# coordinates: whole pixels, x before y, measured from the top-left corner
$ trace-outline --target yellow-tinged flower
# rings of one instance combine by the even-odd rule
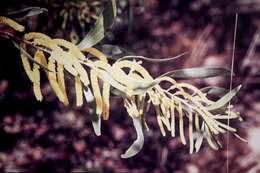
[[[205,137],[211,148],[216,149],[222,146],[218,140],[217,136],[228,131],[235,133],[237,129],[230,127],[221,120],[234,119],[242,120],[239,114],[229,110],[224,105],[229,101],[228,97],[233,96],[239,90],[240,86],[234,89],[235,92],[226,95],[221,99],[216,102],[208,98],[206,94],[194,86],[186,83],[179,83],[169,76],[165,75],[154,79],[142,65],[141,61],[132,61],[122,58],[110,64],[106,56],[100,51],[92,47],[82,50],[70,42],[62,39],[52,39],[45,34],[32,32],[24,35],[25,42],[20,44],[22,61],[25,71],[33,85],[33,89],[37,100],[41,101],[43,97],[40,88],[40,67],[43,67],[50,83],[59,100],[66,105],[70,103],[66,91],[64,71],[65,70],[75,77],[76,105],[83,106],[83,92],[92,109],[95,104],[95,114],[91,115],[93,120],[93,126],[96,132],[100,134],[100,118],[102,114],[104,120],[109,119],[109,104],[111,92],[116,92],[121,95],[126,109],[128,113],[133,120],[138,135],[137,139],[122,157],[125,158],[130,157],[139,152],[143,145],[142,124],[148,131],[147,115],[151,104],[154,106],[159,127],[163,136],[169,131],[172,137],[176,136],[176,128],[179,128],[179,134],[182,144],[186,145],[187,141],[185,137],[185,128],[188,123],[189,154],[193,153],[194,149],[199,150],[202,140]],[[15,22],[4,17],[0,17],[0,22],[8,25],[19,31],[23,31],[23,28]],[[32,52],[33,56],[24,53],[27,49],[27,43],[34,48]],[[165,89],[160,86],[161,81],[170,82],[170,87]],[[98,59],[86,58],[84,53],[90,54]],[[90,80],[87,71],[86,66],[90,71]],[[29,59],[33,60],[33,66],[30,65]],[[100,83],[103,84],[102,92]],[[91,95],[85,94],[90,92]],[[86,97],[91,96],[91,99]],[[89,90],[87,93],[86,88]]]
[[[104,120],[108,120],[109,118],[109,107],[110,103],[109,105],[110,91],[111,86],[108,82],[104,82],[103,87],[102,95],[103,99],[102,97],[103,101],[103,118]]]
[[[79,76],[75,76],[75,84],[76,98],[76,105],[79,107],[83,105],[83,91],[82,84],[80,80],[80,77]]]
[[[96,113],[97,115],[101,115],[103,110],[103,102],[101,94],[99,87],[98,80],[98,72],[92,69],[90,72],[91,83],[93,92],[96,102]]]
[[[110,90],[111,86],[120,91],[124,100],[124,105],[130,116],[139,117],[148,130],[147,122],[145,117],[147,112],[146,105],[152,104],[155,108],[157,120],[160,129],[163,136],[166,136],[167,129],[174,138],[176,135],[176,126],[178,127],[181,141],[185,146],[187,143],[184,131],[185,129],[184,122],[188,121],[188,129],[190,153],[193,153],[195,147],[197,152],[200,144],[199,139],[205,135],[210,146],[214,149],[218,149],[220,145],[216,137],[219,134],[228,131],[235,132],[235,129],[219,121],[225,119],[237,119],[242,120],[239,114],[225,110],[220,114],[216,114],[210,108],[215,102],[207,98],[207,95],[192,85],[185,83],[179,83],[167,76],[165,76],[154,79],[142,65],[140,60],[139,62],[126,60],[118,61],[110,65],[105,55],[101,52],[94,48],[90,48],[86,49],[81,52],[78,48],[71,43],[60,39],[56,39],[52,40],[48,37],[42,34],[36,33],[32,33],[25,36],[26,39],[31,40],[37,45],[45,46],[51,50],[47,63],[45,55],[39,56],[36,60],[44,66],[48,65],[49,70],[48,77],[55,92],[61,102],[68,104],[65,86],[63,67],[70,73],[75,76],[75,82],[77,106],[83,105],[83,89],[81,83],[82,82],[87,86],[89,82],[88,75],[85,68],[83,68],[82,64],[90,68],[90,82],[96,105],[96,113],[99,117],[102,113],[104,121],[109,118],[109,106]],[[23,63],[27,74],[34,84],[36,96],[40,101],[40,96],[38,91],[39,87],[39,77],[36,73],[38,68],[35,67],[35,75],[30,69],[28,60],[23,54]],[[95,60],[86,59],[82,52],[90,53],[99,59]],[[159,83],[163,81],[169,82],[172,85],[167,89],[162,89]],[[195,124],[196,134],[197,139],[194,145],[194,137],[193,124]],[[103,82],[103,89],[101,93],[98,78]],[[58,79],[57,81],[55,64],[56,60],[58,65],[57,72]],[[61,50],[63,46],[68,50]],[[180,122],[176,125],[176,119]],[[22,43],[22,47],[26,48]]]
[[[66,91],[65,81],[64,76],[64,65],[59,63],[57,65],[57,74],[58,84],[65,98],[64,103],[66,105],[70,104],[69,103],[68,97]]]
[[[69,102],[66,91],[64,69],[75,78],[76,103],[78,107],[83,105],[83,92],[89,105],[91,120],[96,134],[100,135],[100,120],[102,113],[104,121],[109,118],[109,104],[111,92],[115,92],[122,97],[126,109],[132,120],[137,133],[137,138],[127,151],[120,157],[125,158],[132,157],[140,151],[144,143],[143,126],[148,130],[147,116],[150,106],[154,106],[159,127],[163,136],[166,136],[167,130],[171,133],[172,137],[176,137],[176,128],[179,128],[179,134],[182,144],[187,145],[184,131],[186,126],[188,127],[189,153],[193,153],[194,148],[198,151],[204,137],[212,148],[216,150],[222,146],[218,140],[217,136],[228,131],[235,133],[236,129],[225,124],[223,120],[236,119],[243,121],[238,113],[233,112],[225,106],[242,86],[237,87],[225,95],[217,101],[210,100],[205,93],[194,86],[186,83],[178,83],[172,78],[172,74],[183,77],[184,76],[206,77],[220,75],[229,71],[217,68],[212,70],[199,68],[199,74],[192,75],[194,69],[176,70],[175,73],[169,72],[159,77],[154,79],[142,65],[141,61],[135,61],[138,59],[161,62],[176,58],[172,58],[161,60],[152,59],[144,57],[127,56],[119,59],[112,64],[110,64],[105,54],[93,47],[97,43],[104,37],[105,31],[111,27],[116,16],[116,5],[115,0],[111,0],[103,11],[99,16],[95,25],[77,47],[72,43],[62,39],[53,39],[42,33],[38,33],[34,32],[25,34],[24,39],[20,45],[21,55],[22,62],[26,73],[33,84],[33,89],[37,100],[41,101],[42,97],[40,86],[40,66],[44,69],[52,87],[59,100],[66,105],[70,103]],[[20,32],[24,31],[24,27],[9,18],[4,17],[0,17],[0,23],[8,25],[15,30]],[[64,15],[64,22],[62,27],[66,27],[67,18],[71,18],[72,13],[63,10],[60,15]],[[170,82],[170,87],[165,89],[160,86],[161,81]],[[90,54],[97,58],[86,58],[84,53]],[[27,52],[27,45],[32,46],[30,53]],[[29,58],[34,62],[33,67],[30,66]],[[100,83],[103,83],[103,90],[101,91]],[[81,20],[81,14],[77,13],[78,18]],[[90,72],[90,81],[89,76],[86,67]],[[108,22],[105,26],[104,20]],[[73,7],[76,4],[72,2]],[[128,59],[133,59],[133,61],[127,60]],[[195,131],[193,127],[195,124]]]
[[[2,16],[0,16],[0,24],[3,23],[1,24],[5,24],[17,31],[22,32],[25,30],[25,27],[19,24],[13,20],[9,18]]]
[[[43,98],[40,87],[40,74],[39,67],[40,69],[39,64],[38,66],[35,62],[33,65],[33,75],[34,79],[33,84],[33,88],[36,98],[38,101],[42,101]],[[40,62],[42,54],[42,52],[41,51],[37,51],[35,54],[34,59],[36,62]]]

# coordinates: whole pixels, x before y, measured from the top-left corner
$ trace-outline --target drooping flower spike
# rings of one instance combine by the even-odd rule
[[[44,70],[53,89],[59,100],[66,105],[69,105],[64,76],[64,69],[74,77],[76,96],[76,106],[83,106],[84,96],[89,107],[89,112],[94,130],[97,135],[101,135],[101,115],[105,121],[109,119],[109,103],[112,95],[116,95],[121,96],[125,108],[133,122],[138,137],[125,153],[120,156],[123,158],[128,158],[134,156],[142,149],[144,142],[143,128],[149,131],[149,116],[156,116],[159,127],[163,136],[165,136],[168,130],[172,137],[176,137],[178,131],[182,144],[185,146],[189,141],[189,152],[193,153],[194,149],[198,152],[205,137],[211,148],[217,150],[221,145],[218,139],[218,135],[226,133],[228,131],[234,133],[237,137],[236,129],[226,124],[223,120],[232,119],[242,120],[239,114],[231,111],[226,106],[229,101],[234,97],[239,90],[241,86],[236,87],[232,91],[228,92],[224,89],[216,88],[205,88],[201,90],[190,84],[184,83],[178,83],[174,78],[188,78],[209,77],[228,74],[230,71],[219,68],[202,68],[182,69],[169,72],[162,75],[154,79],[142,65],[142,60],[159,62],[176,59],[175,58],[163,59],[154,59],[138,56],[123,56],[112,63],[108,59],[106,54],[92,46],[94,45],[104,37],[104,28],[108,28],[112,26],[112,21],[105,26],[102,25],[103,14],[107,13],[109,9],[105,9],[98,19],[95,26],[83,41],[77,46],[68,41],[61,39],[53,39],[42,33],[36,33],[34,32],[25,34],[19,46],[15,42],[15,46],[20,49],[22,62],[26,73],[33,84],[33,90],[37,100],[42,101],[43,98],[40,87],[40,68]],[[12,20],[4,17],[0,17],[0,23],[6,24],[15,30],[23,32],[25,28]],[[217,90],[218,96],[223,95],[219,100],[215,101],[208,98],[208,94],[214,94]],[[167,82],[171,85],[167,88],[161,88],[161,82]],[[115,11],[115,0],[107,6]],[[155,115],[151,115],[149,110],[154,106]],[[121,50],[120,48],[113,46],[107,46],[113,50]],[[188,130],[188,142],[185,134],[186,127]],[[102,32],[94,32],[103,27]],[[28,52],[28,45],[33,51]],[[33,62],[32,68],[29,61]],[[92,43],[93,38],[97,38]]]

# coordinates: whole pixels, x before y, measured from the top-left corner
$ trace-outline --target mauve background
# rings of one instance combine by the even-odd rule
[[[21,171],[58,172],[78,171],[109,172],[165,172],[188,173],[226,172],[227,136],[222,137],[223,148],[218,151],[213,151],[205,141],[200,151],[192,155],[188,155],[188,147],[181,144],[179,137],[174,138],[161,136],[153,110],[149,111],[148,118],[149,132],[145,132],[145,142],[142,151],[134,157],[129,159],[121,159],[120,155],[132,144],[136,137],[133,125],[124,108],[120,98],[111,98],[110,119],[102,122],[102,135],[98,137],[94,134],[88,114],[88,107],[85,102],[83,107],[77,108],[75,104],[75,98],[73,80],[66,78],[70,100],[70,105],[66,107],[58,101],[45,77],[42,82],[43,102],[37,102],[33,94],[31,84],[23,69],[18,51],[9,40],[1,38],[0,93],[0,171],[11,172]],[[233,87],[242,83],[243,87],[233,101],[236,110],[241,112],[244,122],[238,122],[232,125],[237,128],[240,135],[248,140],[248,144],[241,141],[231,135],[228,149],[229,153],[229,173],[260,172],[260,114],[260,70],[259,52],[260,2],[256,0],[215,1],[211,0],[145,0],[143,6],[142,1],[130,0],[133,18],[131,28],[124,22],[119,21],[127,18],[127,9],[120,15],[114,27],[103,42],[120,46],[137,54],[149,57],[160,58],[171,57],[189,50],[189,54],[174,62],[160,64],[144,62],[144,65],[154,77],[158,76],[170,70],[187,67],[208,66],[230,68],[232,51],[235,13],[239,14],[235,57]],[[48,15],[41,15],[18,20],[26,26],[27,31],[33,31],[42,32],[49,35],[53,38],[57,37],[69,39],[70,30],[61,30],[62,18],[58,15],[63,3],[56,0],[30,0],[16,1],[8,0],[6,5],[1,5],[1,14],[31,6],[40,6],[49,10]],[[229,77],[189,80],[181,81],[193,84],[198,87],[213,85],[229,88]],[[55,8],[54,3],[59,4]],[[2,26],[2,30],[8,28]]]

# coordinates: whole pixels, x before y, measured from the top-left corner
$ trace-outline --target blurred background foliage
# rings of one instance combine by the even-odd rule
[[[102,134],[99,138],[94,134],[88,114],[88,108],[86,104],[78,109],[73,103],[66,107],[59,103],[47,80],[43,79],[42,87],[44,98],[43,102],[37,102],[33,95],[32,86],[23,69],[18,51],[7,39],[1,39],[0,88],[0,171],[49,171],[62,172],[66,171],[125,172],[175,172],[179,173],[190,172],[226,172],[227,136],[223,136],[223,148],[217,152],[210,149],[208,145],[203,145],[199,153],[188,155],[188,146],[181,145],[180,138],[162,137],[152,110],[149,114],[148,124],[151,130],[145,134],[145,142],[143,150],[135,157],[128,159],[121,159],[120,154],[127,149],[136,136],[135,132],[120,99],[115,98],[111,99],[111,118],[107,121],[102,121]],[[172,63],[143,63],[154,78],[170,70],[186,67],[208,66],[230,68],[235,18],[235,13],[239,14],[234,72],[235,73],[233,86],[244,85],[234,102],[236,110],[240,112],[245,121],[236,125],[240,135],[248,140],[248,144],[242,142],[230,135],[229,154],[229,172],[260,172],[260,152],[259,148],[260,128],[260,69],[259,52],[260,36],[260,2],[256,0],[213,1],[209,0],[117,0],[118,8],[118,15],[117,20],[113,28],[102,42],[120,46],[138,55],[157,58],[171,57],[189,50],[189,54]],[[42,14],[28,18],[22,18],[17,20],[26,27],[26,31],[33,31],[42,32],[54,38],[62,38],[78,43],[95,23],[96,17],[107,2],[106,0],[31,0],[10,0],[0,7],[0,15],[31,6],[38,6],[48,9],[48,14]],[[216,78],[189,80],[184,81],[200,87],[211,85],[229,88],[229,78],[217,77]],[[67,83],[72,86],[69,90],[70,97],[76,95],[71,82],[68,78]],[[9,29],[1,26],[1,30]]]

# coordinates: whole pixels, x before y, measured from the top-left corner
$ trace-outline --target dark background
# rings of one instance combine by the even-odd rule
[[[259,147],[260,129],[260,99],[260,70],[259,52],[260,32],[260,2],[256,0],[213,1],[211,0],[191,1],[185,0],[134,0],[128,1],[118,0],[120,12],[113,28],[102,42],[120,46],[138,55],[154,58],[161,58],[172,57],[188,50],[189,54],[173,62],[159,63],[142,62],[154,78],[170,70],[192,67],[204,66],[230,68],[231,64],[235,16],[238,12],[238,22],[234,69],[233,87],[242,83],[243,87],[233,101],[235,110],[240,112],[245,122],[233,124],[238,130],[239,134],[250,143],[245,143],[230,135],[229,147],[227,148],[227,135],[223,136],[221,141],[223,146],[219,151],[213,151],[205,141],[200,151],[192,155],[188,154],[188,147],[181,144],[179,137],[171,138],[169,133],[166,137],[162,137],[156,121],[155,115],[152,110],[148,115],[149,132],[145,132],[145,142],[142,151],[134,157],[129,159],[121,159],[120,155],[129,147],[136,137],[135,131],[130,118],[127,114],[120,98],[111,98],[110,117],[109,121],[102,121],[102,135],[98,137],[94,134],[88,112],[88,107],[86,103],[81,107],[76,107],[73,82],[67,77],[68,92],[70,96],[70,106],[65,106],[59,102],[47,81],[45,76],[42,81],[42,90],[44,98],[42,102],[36,101],[32,89],[32,85],[25,73],[20,59],[19,52],[8,39],[1,38],[0,89],[0,171],[12,172],[17,171],[53,171],[57,172],[76,171],[115,172],[166,172],[189,173],[226,172],[227,156],[227,149],[229,153],[229,172],[235,173],[253,172],[260,172],[260,151]],[[48,9],[49,13],[17,20],[26,27],[26,31],[33,31],[42,32],[54,38],[62,38],[70,40],[70,33],[75,29],[80,40],[96,20],[92,19],[83,30],[75,17],[67,23],[67,28],[62,28],[63,18],[60,14],[61,10],[65,8],[64,1],[52,0],[26,0],[20,1],[7,1],[5,5],[1,5],[1,15],[30,6],[39,6]],[[229,88],[230,77],[215,77],[215,78],[180,81],[190,83],[198,87],[203,87],[212,85]],[[95,8],[89,7],[98,14],[98,8],[102,8],[107,1],[101,1],[101,5]],[[5,27],[0,26],[2,30],[10,31]]]

